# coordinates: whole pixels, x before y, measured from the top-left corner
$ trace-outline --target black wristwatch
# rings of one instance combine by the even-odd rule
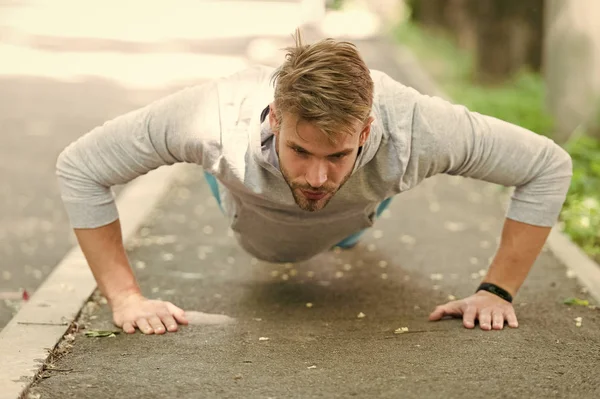
[[[484,290],[494,294],[498,296],[511,303],[512,303],[513,299],[511,295],[507,291],[500,287],[492,283],[482,283],[475,292],[479,292],[480,290]]]

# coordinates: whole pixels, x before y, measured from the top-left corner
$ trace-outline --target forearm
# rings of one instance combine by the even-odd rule
[[[525,280],[535,261],[541,251],[546,240],[551,230],[551,227],[540,227],[520,222],[506,218],[499,248],[490,266],[487,274],[483,280],[485,282],[493,283],[507,290],[511,295],[515,295]]]
[[[102,227],[91,229],[74,229],[76,236],[101,292],[107,299],[111,305],[117,300],[131,294],[139,294],[140,290],[129,263],[123,244],[120,222],[116,221]]]

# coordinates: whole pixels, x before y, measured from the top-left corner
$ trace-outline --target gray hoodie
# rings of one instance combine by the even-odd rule
[[[289,262],[306,260],[331,247],[353,233],[373,225],[375,208],[382,200],[415,187],[426,178],[442,173],[473,178],[515,188],[507,214],[507,218],[538,226],[554,226],[570,185],[572,166],[570,156],[550,139],[509,123],[473,112],[439,98],[426,96],[393,80],[383,72],[371,70],[375,86],[372,114],[375,119],[368,139],[356,162],[350,178],[322,211],[314,212],[304,211],[297,206],[277,164],[272,132],[267,119],[261,124],[261,111],[273,100],[272,67],[256,66],[227,77],[182,90],[99,126],[69,145],[60,155],[57,162],[57,173],[63,201],[73,228],[94,228],[116,221],[118,214],[110,186],[123,184],[160,166],[183,162],[197,164],[217,178],[224,211],[240,245],[257,258],[273,262]]]

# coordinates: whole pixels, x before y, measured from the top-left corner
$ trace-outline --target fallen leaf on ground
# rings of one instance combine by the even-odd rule
[[[563,304],[570,305],[585,306],[589,306],[589,302],[588,300],[584,300],[577,298],[568,298],[563,301]]]
[[[86,337],[113,337],[120,333],[120,331],[100,330],[90,330],[85,332]]]

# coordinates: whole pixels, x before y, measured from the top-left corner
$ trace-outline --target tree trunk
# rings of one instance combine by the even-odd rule
[[[524,66],[529,65],[535,70],[540,70],[542,62],[543,16],[543,6],[544,0],[479,0],[474,3],[473,9],[477,23],[477,80],[486,83],[495,83],[504,81]]]
[[[585,130],[587,134],[600,139],[600,130],[599,121],[594,122],[595,113],[600,112],[600,54],[600,27],[597,16],[600,11],[600,3],[596,0],[547,0],[545,53],[544,60],[544,73],[547,90],[547,101],[548,107],[555,120],[554,141],[563,144],[579,126]]]

